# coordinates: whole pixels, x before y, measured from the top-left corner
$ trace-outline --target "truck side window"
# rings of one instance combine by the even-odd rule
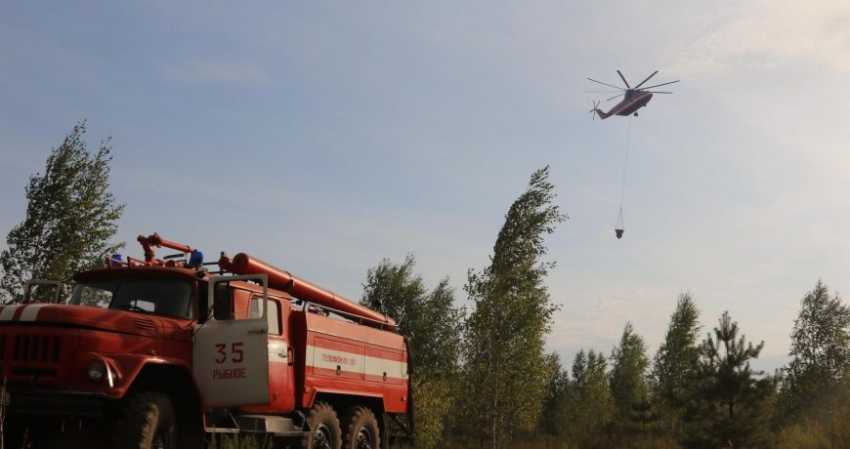
[[[267,316],[269,328],[268,335],[281,335],[280,326],[280,321],[279,304],[277,300],[269,298],[268,302],[269,308]],[[250,310],[250,318],[256,318],[260,316],[261,298],[255,297],[251,299]]]
[[[216,284],[214,294],[214,301],[213,308],[214,318],[217,320],[228,320],[233,319],[233,297],[232,292],[228,285],[224,284]]]

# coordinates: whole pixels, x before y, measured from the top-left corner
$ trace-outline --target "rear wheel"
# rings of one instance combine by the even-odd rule
[[[349,409],[345,416],[345,430],[344,449],[379,449],[380,445],[380,438],[378,422],[373,412],[368,407],[357,406]]]
[[[175,414],[170,399],[162,393],[149,391],[136,394],[126,400],[121,409],[116,424],[113,440],[113,447],[124,449],[176,449],[176,423]]]
[[[305,437],[301,447],[308,449],[341,449],[342,440],[339,420],[336,413],[329,404],[322,402],[316,402],[310,411],[307,420],[309,427],[312,432],[312,443],[311,445]]]

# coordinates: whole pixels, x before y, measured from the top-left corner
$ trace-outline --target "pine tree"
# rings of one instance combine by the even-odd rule
[[[792,359],[785,371],[783,386],[780,398],[783,411],[786,419],[798,418],[806,412],[816,410],[820,413],[830,414],[832,409],[837,405],[831,399],[837,397],[837,389],[843,385],[842,380],[846,373],[850,362],[850,307],[844,304],[838,296],[830,297],[827,287],[820,279],[813,290],[807,293],[801,301],[800,312],[794,323],[790,355]]]
[[[426,448],[437,447],[445,434],[446,420],[453,405],[452,397],[457,385],[460,338],[463,310],[454,306],[454,291],[449,285],[448,279],[444,279],[429,292],[421,275],[415,273],[416,260],[413,255],[408,255],[403,263],[395,264],[384,258],[377,267],[368,270],[361,303],[398,319],[401,334],[408,337],[414,368],[411,380],[416,396],[415,406],[417,447]]]
[[[68,284],[73,274],[100,264],[103,257],[119,249],[123,244],[110,243],[117,230],[116,222],[121,216],[124,206],[115,204],[114,196],[109,191],[109,175],[111,158],[109,140],[102,142],[96,152],[90,153],[84,140],[85,121],[76,125],[60,146],[52,151],[46,162],[45,172],[30,177],[26,192],[28,203],[25,220],[10,231],[6,240],[8,247],[0,255],[3,276],[0,280],[0,299],[7,303],[20,300],[22,296],[22,283],[33,278],[61,280]]]
[[[699,313],[690,292],[680,294],[665,337],[655,356],[652,374],[654,395],[660,402],[660,409],[667,429],[677,438],[681,436],[682,421],[689,389],[697,370],[699,354],[698,341],[700,329],[699,320]]]
[[[612,395],[616,408],[615,423],[618,431],[633,434],[639,430],[641,422],[645,416],[639,416],[642,411],[645,415],[648,410],[639,410],[647,406],[649,391],[647,380],[647,371],[649,367],[649,360],[646,354],[646,347],[642,338],[634,332],[633,325],[629,322],[625,327],[618,347],[613,348],[611,358],[612,368],[610,376],[610,386]]]
[[[470,431],[479,430],[491,441],[494,449],[498,448],[516,433],[530,431],[537,424],[546,390],[545,337],[550,331],[553,313],[557,308],[551,300],[544,281],[553,264],[540,261],[547,251],[543,243],[544,236],[553,232],[556,225],[566,218],[554,203],[554,186],[548,182],[548,167],[533,173],[527,190],[512,204],[495,244],[490,266],[480,272],[471,271],[465,288],[474,306],[465,328],[464,349],[465,367],[463,379],[467,396],[464,417]]]
[[[769,406],[775,389],[774,382],[762,372],[751,370],[750,361],[757,358],[764,345],[764,341],[755,346],[746,342],[744,335],[738,337],[738,324],[732,320],[726,311],[719,320],[719,327],[714,328],[714,337],[710,334],[702,344],[697,381],[693,388],[687,418],[686,431],[689,447],[715,448],[730,445],[735,448],[754,447],[763,447],[766,443],[767,428],[771,410]]]

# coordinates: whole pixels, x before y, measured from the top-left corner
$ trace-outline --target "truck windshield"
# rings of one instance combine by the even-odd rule
[[[192,290],[190,284],[184,281],[174,279],[148,278],[137,278],[114,278],[78,283],[70,299],[70,304],[157,314],[191,319],[193,312],[191,297]]]

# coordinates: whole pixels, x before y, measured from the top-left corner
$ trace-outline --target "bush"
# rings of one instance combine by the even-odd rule
[[[821,426],[816,423],[810,423],[804,427],[797,423],[784,428],[779,432],[778,438],[777,449],[824,449],[833,448]]]

